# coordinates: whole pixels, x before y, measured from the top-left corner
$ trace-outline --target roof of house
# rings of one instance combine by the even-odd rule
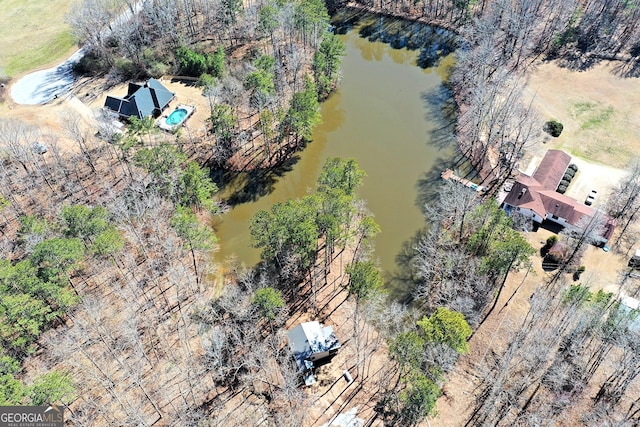
[[[313,363],[308,360],[311,355],[330,351],[330,350],[339,348],[340,344],[331,326],[325,327],[316,321],[302,323],[287,333],[288,337],[289,346],[301,371],[305,372],[313,367]]]
[[[571,156],[568,154],[560,150],[548,150],[532,176],[543,187],[551,190],[555,190],[562,179],[571,161]]]
[[[624,306],[628,307],[631,310],[639,310],[640,308],[640,301],[634,298],[627,296],[623,296],[625,297],[621,297],[621,302]]]
[[[504,203],[514,207],[531,210],[544,219],[548,214],[563,219],[569,224],[577,226],[582,218],[588,218],[594,215],[594,209],[555,191],[571,160],[569,155],[559,150],[549,150],[532,176],[522,174],[516,180],[511,190],[504,200]],[[607,241],[611,236],[615,228],[615,221],[608,217],[602,235]]]
[[[616,224],[617,226],[616,220],[610,217],[607,217],[607,220],[604,226],[604,233],[601,235],[607,240],[609,240],[613,234],[615,230]]]
[[[574,224],[584,215],[592,215],[593,210],[562,194],[555,191],[571,160],[571,156],[559,150],[548,150],[532,176],[523,174],[518,177],[504,202],[512,206],[529,209],[544,219],[548,213],[566,219],[569,223]]]
[[[571,224],[577,224],[581,218],[592,216],[595,210],[569,197],[552,190],[546,188],[541,185],[533,178],[523,175],[514,184],[511,191],[504,200],[505,203],[515,207],[529,209],[537,214],[543,219],[548,213],[564,219]]]
[[[594,213],[593,209],[565,195],[549,189],[538,191],[548,214],[555,215],[555,216],[566,219],[569,224],[576,224],[584,217],[591,217]]]
[[[504,200],[505,203],[515,207],[530,209],[544,219],[548,213],[549,214],[565,219],[569,224],[577,224],[581,218],[593,216],[594,210],[565,195],[544,187],[533,178],[523,175],[516,180],[510,192]]]
[[[640,300],[627,296],[621,295],[620,301],[621,303],[619,309],[624,313],[631,316],[628,326],[629,330],[637,332],[640,332],[640,315],[637,314],[640,309]]]
[[[176,94],[166,89],[157,79],[150,79],[144,84],[129,83],[128,88],[127,95],[123,98],[108,96],[105,101],[105,107],[117,112],[120,116],[128,118],[133,116],[140,118],[151,116],[155,116],[161,113],[164,108],[169,104]]]
[[[532,178],[526,175],[521,175],[514,183],[511,190],[503,202],[512,206],[529,209],[537,214],[544,219],[546,211],[543,201],[538,192],[542,188],[539,183]]]

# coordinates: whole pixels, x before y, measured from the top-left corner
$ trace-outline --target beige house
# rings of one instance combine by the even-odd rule
[[[503,203],[503,207],[508,214],[515,211],[531,219],[538,224],[542,224],[544,220],[556,223],[564,227],[576,227],[593,216],[595,211],[590,207],[556,191],[571,161],[571,156],[561,150],[548,150],[544,157],[532,176],[521,174],[516,180]],[[615,223],[612,219],[608,219],[603,233],[597,239],[599,244],[605,245],[615,230]]]

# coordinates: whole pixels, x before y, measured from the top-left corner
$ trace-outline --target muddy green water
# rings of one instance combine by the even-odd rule
[[[251,247],[248,225],[252,216],[260,209],[268,210],[275,203],[303,196],[315,188],[315,183],[324,161],[330,157],[355,158],[367,175],[359,192],[360,197],[365,200],[382,230],[375,240],[375,253],[384,271],[395,270],[395,259],[403,243],[425,224],[416,202],[418,180],[434,166],[436,159],[447,155],[430,144],[431,130],[440,125],[428,117],[424,96],[438,90],[451,60],[446,57],[438,67],[422,69],[415,65],[418,52],[404,49],[393,49],[384,43],[367,41],[353,30],[342,36],[347,48],[347,54],[342,63],[342,82],[338,91],[321,105],[323,123],[316,128],[312,142],[301,152],[299,162],[276,182],[271,193],[255,201],[237,205],[215,222],[214,226],[221,247],[215,256],[218,262],[233,256],[251,266],[259,260],[259,251]],[[243,185],[241,177],[232,187]]]

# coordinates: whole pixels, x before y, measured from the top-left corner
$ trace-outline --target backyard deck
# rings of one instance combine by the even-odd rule
[[[457,175],[450,169],[445,169],[441,174],[442,179],[458,182],[465,186],[473,189],[479,192],[483,192],[487,190],[486,187],[477,184],[467,179],[461,177]]]

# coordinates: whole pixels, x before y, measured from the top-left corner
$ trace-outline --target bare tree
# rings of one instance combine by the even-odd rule
[[[634,224],[637,219],[637,215],[640,210],[640,159],[634,157],[628,166],[628,174],[614,189],[609,196],[607,200],[607,211],[611,217],[619,221],[621,226],[618,236],[615,242],[617,244],[622,241],[626,234],[628,229]]]
[[[568,238],[565,241],[565,255],[561,261],[560,267],[548,283],[552,284],[556,282],[562,274],[568,271],[572,265],[579,261],[581,254],[585,249],[585,245],[595,244],[604,235],[607,218],[603,211],[596,209],[592,216],[585,216],[578,221],[575,225],[568,225],[562,233]]]
[[[117,10],[114,9],[112,2],[105,0],[85,0],[77,7],[73,8],[66,18],[76,38],[86,45],[88,50],[96,53],[111,63],[112,59],[107,46],[108,38],[111,30],[113,29],[112,24],[117,16]]]
[[[35,160],[35,155],[31,145],[38,141],[39,133],[36,128],[25,123],[19,120],[0,120],[0,148],[12,159],[18,161],[28,175],[31,172],[29,167]]]

